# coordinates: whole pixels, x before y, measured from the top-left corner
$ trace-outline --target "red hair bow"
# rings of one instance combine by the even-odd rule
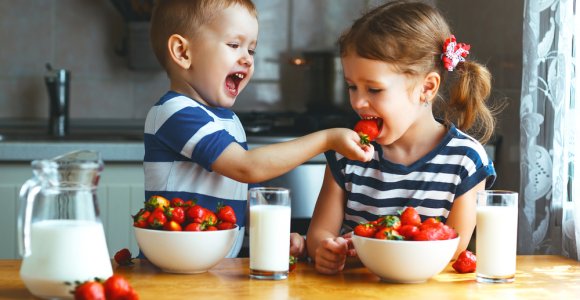
[[[465,59],[469,53],[470,45],[463,43],[457,43],[454,35],[451,35],[450,38],[446,39],[444,44],[443,49],[442,59],[444,67],[449,71],[453,71],[457,64],[465,61]]]

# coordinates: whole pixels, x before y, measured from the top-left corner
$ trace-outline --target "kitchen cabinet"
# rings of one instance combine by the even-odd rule
[[[138,211],[143,206],[144,198],[144,179],[142,162],[109,162],[105,161],[105,165],[97,191],[101,219],[104,226],[109,253],[111,257],[120,249],[128,247],[135,256],[138,252],[138,247],[133,232],[131,215]],[[18,250],[17,238],[18,194],[23,183],[32,176],[32,170],[29,162],[0,162],[0,191],[2,207],[0,211],[0,234],[3,240],[0,244],[0,259],[14,259],[20,257]]]

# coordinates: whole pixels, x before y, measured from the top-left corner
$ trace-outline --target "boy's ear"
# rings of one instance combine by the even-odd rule
[[[168,52],[171,60],[184,69],[189,69],[191,65],[191,56],[189,44],[188,40],[182,36],[178,34],[174,34],[169,37],[167,45],[168,47]]]
[[[437,94],[440,84],[441,77],[440,76],[437,72],[431,72],[426,75],[426,76],[423,81],[422,91],[421,98],[424,99],[428,102],[432,102],[432,100]]]

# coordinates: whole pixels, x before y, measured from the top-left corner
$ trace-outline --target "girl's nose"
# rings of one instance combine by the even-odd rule
[[[368,102],[364,96],[359,93],[355,91],[349,91],[349,96],[352,108],[356,110],[358,109],[365,108],[368,106]]]

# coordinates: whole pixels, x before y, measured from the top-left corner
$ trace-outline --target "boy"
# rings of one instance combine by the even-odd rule
[[[146,199],[155,194],[169,198],[196,199],[201,206],[214,210],[219,202],[232,206],[235,210],[240,231],[237,242],[227,257],[236,257],[241,247],[245,222],[248,183],[258,183],[278,176],[289,171],[318,154],[332,149],[351,159],[369,161],[374,151],[373,147],[361,147],[358,136],[353,130],[337,128],[316,132],[288,142],[247,150],[246,136],[239,119],[229,108],[233,105],[238,94],[245,88],[254,72],[254,53],[257,43],[258,29],[257,14],[254,4],[249,0],[164,0],[156,2],[151,23],[151,35],[152,45],[157,58],[166,71],[170,80],[170,89],[151,109],[147,116],[145,126],[145,153],[144,162]]]

